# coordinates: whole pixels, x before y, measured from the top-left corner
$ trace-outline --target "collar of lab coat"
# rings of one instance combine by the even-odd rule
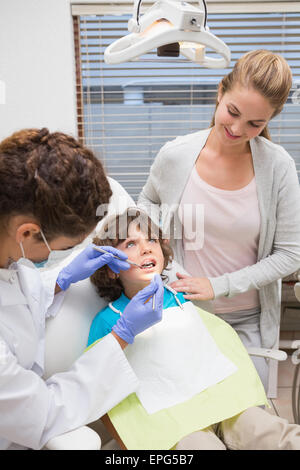
[[[16,275],[16,270],[14,269],[7,269],[1,268],[0,271],[0,280],[6,281],[6,282],[10,281],[10,279]]]
[[[0,303],[1,307],[24,304],[28,304],[26,298],[21,291],[18,283],[16,271],[14,275],[9,277],[5,281],[4,276],[0,272]]]

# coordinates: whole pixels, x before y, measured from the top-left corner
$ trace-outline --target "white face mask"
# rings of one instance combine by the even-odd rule
[[[44,234],[41,229],[41,236],[49,251],[49,255],[48,258],[38,263],[32,263],[38,268],[51,268],[56,265],[59,264],[72,254],[75,249],[81,249],[91,243],[93,238],[96,234],[95,230],[88,235],[82,242],[68,249],[62,250],[52,250],[49,245]],[[20,246],[22,253],[23,258],[26,259],[26,258],[22,242],[20,242]]]
[[[63,250],[51,250],[51,254],[50,252],[48,259],[46,264],[45,262],[45,268],[51,268],[55,265],[60,263],[70,256],[75,250],[81,251],[84,247],[91,243],[93,238],[95,235],[94,231],[90,234],[80,243],[71,248]]]
[[[36,268],[42,268],[47,264],[48,260],[48,258],[40,262],[32,262],[31,260],[27,260],[22,242],[19,243],[21,250],[22,254],[22,258],[25,260],[30,261],[30,263],[33,263]],[[50,254],[51,254],[52,251],[50,247],[42,230],[40,230],[40,232],[44,242],[48,249]]]
[[[65,250],[51,250],[51,252],[44,266],[46,268],[53,267],[54,265],[59,263],[69,256],[77,245],[74,245],[76,246]]]

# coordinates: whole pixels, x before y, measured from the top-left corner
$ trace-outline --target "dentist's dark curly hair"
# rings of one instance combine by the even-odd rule
[[[101,163],[91,150],[80,144],[75,138],[60,132],[50,133],[47,128],[41,129],[25,129],[17,132],[0,143],[0,221],[2,229],[9,218],[14,215],[26,215],[33,216],[41,227],[48,241],[58,236],[68,236],[73,237],[91,232],[100,219],[96,214],[98,206],[102,204],[108,204],[112,192],[103,167]],[[41,235],[37,234],[36,238],[40,239]]]

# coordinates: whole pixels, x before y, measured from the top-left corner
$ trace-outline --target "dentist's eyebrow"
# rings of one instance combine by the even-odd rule
[[[232,103],[229,103],[228,105],[233,107],[238,114],[241,114],[237,107]],[[262,119],[253,119],[250,121],[259,122],[266,122],[266,120]]]

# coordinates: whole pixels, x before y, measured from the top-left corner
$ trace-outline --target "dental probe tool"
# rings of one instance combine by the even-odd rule
[[[152,301],[152,309],[154,312],[155,308],[155,294],[153,294]]]
[[[175,300],[179,307],[183,310],[184,310],[182,303],[180,301],[177,296],[178,292],[174,289],[169,286],[170,285],[165,285],[165,288],[171,292],[172,293],[173,293]]]
[[[141,268],[141,266],[128,259],[124,260],[123,260],[117,256],[115,255],[111,255],[115,258],[119,260],[127,262],[127,263],[137,267]],[[105,250],[99,247],[94,247],[95,250],[103,253],[110,253]]]
[[[155,308],[155,292],[152,297],[152,309],[154,312]]]

